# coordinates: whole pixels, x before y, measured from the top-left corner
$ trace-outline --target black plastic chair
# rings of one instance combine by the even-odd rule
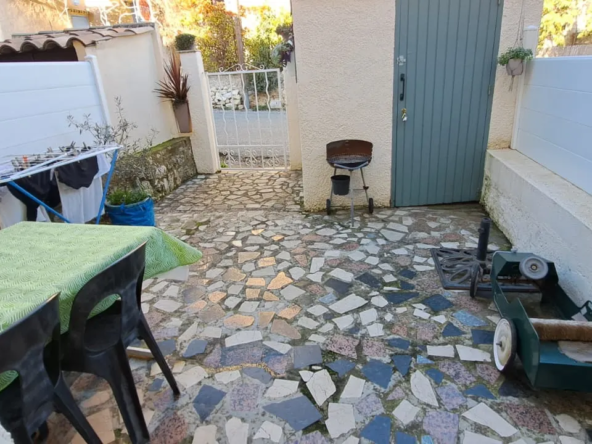
[[[0,393],[0,423],[11,435],[16,444],[33,443],[32,434],[42,437],[47,434],[46,420],[54,410],[54,406],[66,416],[87,443],[102,443],[76,404],[62,376],[60,368],[60,328],[58,295],[54,295],[32,313],[0,334],[0,373],[11,370],[18,372],[18,378]]]
[[[146,343],[160,367],[175,395],[180,394],[177,384],[141,310],[141,290],[145,265],[145,243],[137,248],[90,280],[79,292],[74,301],[71,313],[69,331],[63,338],[65,352],[62,363],[64,370],[90,373],[105,379],[110,384],[131,439],[133,443],[147,443],[150,439],[126,351],[127,346],[139,338],[143,339]],[[115,294],[121,297],[109,309],[89,319],[90,314],[96,305],[110,296]]]

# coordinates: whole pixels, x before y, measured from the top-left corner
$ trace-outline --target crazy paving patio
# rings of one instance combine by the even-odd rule
[[[187,280],[158,279],[145,281],[142,308],[183,392],[176,401],[154,361],[130,360],[153,443],[343,443],[372,442],[380,443],[551,443],[573,444],[592,439],[592,397],[586,394],[532,389],[521,371],[502,377],[491,363],[493,329],[499,317],[490,299],[471,299],[466,291],[446,291],[441,287],[428,250],[435,246],[476,247],[478,222],[485,215],[479,205],[377,210],[372,216],[357,209],[357,228],[350,229],[347,209],[331,217],[301,212],[302,187],[299,173],[227,172],[190,181],[157,205],[158,226],[199,248],[205,257],[191,268]],[[91,375],[70,375],[73,393],[103,442],[129,442],[109,386]],[[82,442],[61,415],[52,416],[50,443]],[[508,248],[507,242],[498,230],[493,228],[490,248]]]

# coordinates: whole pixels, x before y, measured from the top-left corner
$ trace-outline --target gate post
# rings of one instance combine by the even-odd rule
[[[292,59],[286,66],[283,71],[284,75],[284,86],[286,98],[286,112],[288,124],[290,170],[302,170],[301,142],[298,103],[297,87],[296,58],[295,50],[291,53]]]
[[[207,174],[212,174],[220,171],[219,158],[216,148],[213,118],[211,108],[210,93],[202,57],[199,51],[179,51],[183,73],[188,75],[188,83],[190,88],[188,92],[188,100],[193,130],[190,136],[193,154],[198,173]]]

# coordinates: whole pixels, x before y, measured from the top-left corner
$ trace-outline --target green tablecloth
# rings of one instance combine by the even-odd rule
[[[4,230],[0,230],[0,331],[5,329],[32,311],[53,294],[60,292],[60,315],[62,332],[67,331],[70,312],[75,295],[90,279],[147,240],[145,279],[181,266],[196,262],[203,256],[198,250],[154,227],[137,227],[23,222]],[[0,374],[0,390],[13,380],[14,375]],[[113,301],[97,308],[104,310]]]

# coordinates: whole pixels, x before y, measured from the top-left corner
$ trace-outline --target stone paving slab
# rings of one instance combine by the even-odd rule
[[[356,209],[355,227],[350,227],[348,210],[331,215],[302,213],[302,186],[299,172],[226,172],[189,181],[157,205],[158,226],[202,250],[204,258],[190,267],[186,280],[163,279],[146,281],[142,300],[148,322],[167,353],[167,360],[181,386],[182,395],[176,400],[155,361],[130,361],[153,444],[261,442],[290,443],[426,443],[497,442],[509,443],[585,442],[592,427],[592,398],[587,394],[534,390],[520,368],[502,376],[488,360],[492,352],[491,336],[498,314],[488,299],[471,299],[467,292],[442,289],[428,249],[440,246],[472,247],[477,242],[479,221],[485,214],[479,205],[468,205],[376,210],[373,216]],[[107,383],[91,375],[68,374],[74,396],[105,442],[130,442]],[[62,415],[51,416],[49,443],[82,442]],[[508,248],[507,239],[493,226],[490,247]]]

